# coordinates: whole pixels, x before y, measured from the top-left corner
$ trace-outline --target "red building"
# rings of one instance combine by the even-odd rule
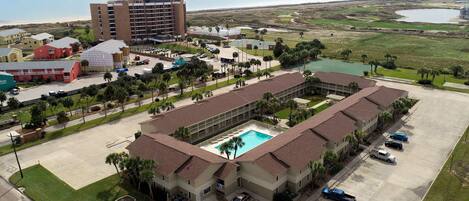
[[[72,46],[74,45],[78,45],[80,44],[78,40],[73,38],[67,37],[60,39],[35,49],[34,52],[34,59],[37,60],[54,60],[67,57],[72,55],[74,53],[73,50]]]
[[[62,81],[66,83],[70,83],[77,78],[80,72],[80,62],[76,61],[34,61],[32,62],[20,62],[4,63],[0,63],[0,72],[4,72],[12,74],[17,82],[27,82],[37,80]]]

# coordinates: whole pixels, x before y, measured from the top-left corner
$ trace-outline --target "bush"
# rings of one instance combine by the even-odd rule
[[[101,107],[99,106],[93,106],[91,107],[90,108],[91,112],[96,112],[101,110]]]
[[[108,109],[111,109],[115,107],[115,104],[113,103],[108,103],[107,106]]]
[[[363,75],[366,77],[370,76],[369,75],[369,72],[367,71],[363,71]]]
[[[467,81],[463,83],[466,85],[469,85],[469,81]]]
[[[430,80],[419,80],[418,83],[424,85],[431,85],[432,83],[432,81]]]

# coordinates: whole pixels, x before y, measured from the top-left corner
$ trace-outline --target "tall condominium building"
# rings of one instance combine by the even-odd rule
[[[155,40],[157,41],[165,36],[184,37],[186,30],[185,24],[186,20],[186,9],[185,0],[113,0],[103,4],[91,4],[92,26],[94,33],[97,39],[102,41],[112,39],[123,40],[128,43],[136,42],[144,40]]]

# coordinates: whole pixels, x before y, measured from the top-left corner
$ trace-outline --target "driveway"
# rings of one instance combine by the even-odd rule
[[[469,94],[465,94],[431,89],[410,85],[388,82],[378,81],[378,84],[409,91],[411,97],[421,99],[415,107],[412,115],[403,118],[401,122],[396,123],[388,132],[392,132],[397,130],[407,132],[410,137],[409,142],[404,144],[404,152],[392,150],[390,152],[397,157],[397,164],[391,165],[370,158],[363,152],[361,160],[356,167],[347,167],[350,171],[342,177],[337,177],[330,181],[329,185],[333,184],[355,196],[361,201],[417,201],[422,200],[447,159],[453,148],[463,134],[469,123]],[[383,139],[375,146],[382,146]]]

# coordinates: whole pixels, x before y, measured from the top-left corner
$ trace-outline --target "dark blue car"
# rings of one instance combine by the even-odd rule
[[[337,188],[332,188],[332,189],[328,187],[324,187],[322,190],[322,195],[327,199],[338,201],[355,201],[356,199],[355,197],[346,193],[342,190]]]
[[[404,142],[407,142],[408,141],[408,137],[405,133],[401,132],[396,132],[392,134],[389,137],[392,139]]]

